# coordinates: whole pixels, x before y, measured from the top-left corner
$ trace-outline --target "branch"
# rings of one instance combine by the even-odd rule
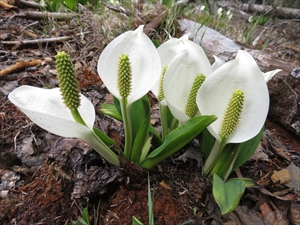
[[[299,18],[300,16],[300,10],[298,9],[289,8],[283,7],[278,7],[267,5],[250,4],[236,3],[221,1],[217,2],[218,6],[226,8],[228,7],[232,7],[237,8],[243,11],[250,12],[255,12],[262,13],[266,15],[271,15],[275,17],[287,19],[287,18],[291,19],[292,18]]]
[[[9,19],[11,19],[14,17],[19,17],[28,19],[32,19],[36,20],[48,18],[55,19],[68,19],[72,18],[76,16],[76,14],[72,13],[64,13],[48,12],[44,12],[30,11],[26,11],[28,12],[20,13],[16,14]]]
[[[16,41],[4,41],[0,42],[0,44],[13,45],[18,45],[35,44],[47,43],[56,42],[60,42],[69,40],[74,38],[74,36],[65,36],[61,37],[54,37],[50,38],[36,39],[32,40]],[[83,32],[75,35],[75,36],[79,36],[90,33],[91,32]]]
[[[8,75],[21,70],[27,67],[30,67],[35,66],[39,64],[40,64],[41,60],[33,60],[29,62],[26,62],[22,60],[19,60],[17,63],[4,69],[0,71],[0,76],[3,76]]]
[[[45,9],[46,7],[46,6],[39,3],[34,2],[30,1],[23,0],[19,0],[19,4],[17,4],[25,7],[31,8],[42,9],[40,8]]]
[[[145,26],[144,31],[145,34],[148,35],[154,30],[156,30],[160,26],[165,13],[165,11],[163,11],[163,12],[156,16],[150,23]]]
[[[111,10],[119,13],[123,13],[127,15],[128,16],[132,15],[133,13],[132,11],[119,6],[119,7],[108,4],[106,2],[102,1],[99,2],[107,8]]]
[[[258,64],[263,71],[271,70],[274,68],[281,68],[286,74],[290,73],[291,68],[295,68],[299,66],[295,62],[291,62],[287,63],[287,61],[282,59],[273,57],[269,54],[260,50],[247,48],[247,47],[238,44],[232,40],[224,36],[218,32],[212,29],[190,20],[186,19],[184,19],[177,21],[179,22],[180,30],[184,31],[184,33],[191,33],[190,38],[203,47],[208,57],[213,61],[213,55],[219,56],[221,58],[226,61],[232,60],[237,52],[241,49],[247,50],[257,61]]]

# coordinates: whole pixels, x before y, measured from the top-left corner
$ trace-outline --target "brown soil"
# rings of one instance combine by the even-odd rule
[[[94,151],[86,144],[76,139],[63,138],[52,135],[33,124],[7,99],[7,94],[19,85],[28,85],[51,88],[57,86],[54,57],[57,51],[65,50],[70,53],[74,62],[80,85],[81,92],[89,98],[98,109],[109,95],[95,71],[99,53],[112,37],[108,35],[99,37],[93,34],[84,36],[83,41],[73,40],[43,45],[1,45],[0,56],[0,71],[20,60],[28,61],[40,58],[41,63],[35,66],[18,70],[8,75],[0,76],[0,128],[0,225],[16,224],[20,225],[35,224],[71,224],[81,216],[82,207],[88,207],[91,224],[131,224],[132,215],[139,218],[144,224],[148,224],[148,205],[147,174],[149,173],[151,184],[151,190],[154,194],[154,222],[159,225],[180,224],[190,220],[190,224],[245,224],[251,221],[256,224],[299,224],[299,190],[294,190],[282,185],[271,183],[269,175],[266,179],[268,183],[247,190],[237,210],[229,215],[222,216],[211,195],[211,185],[209,180],[203,176],[196,160],[189,160],[185,163],[176,159],[184,152],[186,148],[149,171],[146,171],[123,160],[123,166],[119,168],[109,165]],[[271,145],[280,141],[279,153],[266,148],[265,152],[270,156],[268,160],[250,160],[235,174],[251,178],[257,181],[276,170],[287,167],[291,160],[300,167],[300,142],[298,137],[285,129],[282,124],[274,122],[274,118],[270,117],[265,126],[274,136],[268,140],[266,145]],[[16,17],[12,20],[9,19],[16,12],[24,12],[29,9],[5,10],[0,7],[0,41],[30,39],[20,30],[36,21]],[[48,23],[39,22],[33,29],[38,36],[42,36],[44,30],[49,29],[47,35],[52,36],[72,35],[80,32],[81,26],[86,31],[95,31],[89,15],[82,15],[81,21],[83,25],[79,26],[75,20],[66,22],[60,21],[58,27],[50,27]],[[122,146],[123,136],[121,123],[100,114],[98,110],[95,125],[112,137],[118,144]],[[285,152],[291,155],[293,160],[284,157]],[[153,110],[157,110],[157,105],[153,99]],[[115,33],[122,32],[120,27]],[[192,142],[189,146],[196,146]]]

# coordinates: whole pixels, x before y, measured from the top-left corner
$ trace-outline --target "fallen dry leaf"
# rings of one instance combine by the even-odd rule
[[[17,8],[18,7],[8,4],[6,1],[2,0],[4,1],[0,1],[0,8],[1,6],[4,10],[8,10],[13,8]]]
[[[271,175],[271,179],[273,183],[286,184],[290,182],[291,180],[291,176],[288,170],[287,169],[283,169],[279,171],[274,171],[272,177]]]

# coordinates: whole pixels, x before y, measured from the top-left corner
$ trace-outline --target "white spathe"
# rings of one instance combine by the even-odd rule
[[[86,132],[93,128],[95,117],[95,112],[94,107],[90,101],[82,94],[80,96],[81,100],[81,104],[78,110],[88,127],[78,123],[74,120],[72,115],[68,109],[63,102],[61,94],[59,88],[49,89],[44,89],[25,85],[15,89],[8,97],[10,101],[14,104],[24,113],[35,123],[42,128],[50,132],[60,136],[67,137],[79,137],[82,132]]]
[[[161,64],[158,52],[154,45],[147,35],[143,33],[143,25],[138,27],[135,31],[128,31],[122,34],[109,43],[103,51],[100,56],[97,67],[99,75],[109,91],[117,98],[120,100],[121,98],[118,87],[118,64],[120,55],[127,54],[131,63],[132,73],[132,89],[130,94],[127,99],[129,105],[139,99],[149,92],[152,87],[158,82],[161,72]]]
[[[164,95],[168,105],[174,117],[182,123],[186,122],[189,118],[185,113],[186,104],[187,104],[190,92],[195,78],[198,74],[202,74],[205,76],[209,76],[213,71],[212,67],[203,49],[198,45],[192,41],[187,40],[184,41],[186,48],[177,54],[171,62],[165,74],[163,84]]]
[[[159,54],[161,62],[161,68],[162,70],[165,66],[169,66],[169,65],[176,55],[180,52],[185,49],[189,46],[190,42],[188,39],[190,34],[186,34],[179,38],[171,38],[158,47],[157,50]],[[151,89],[152,93],[157,97],[158,97],[159,91],[160,79],[159,79],[155,86]]]
[[[81,104],[78,110],[82,118],[87,126],[77,123],[74,119],[68,108],[64,105],[59,88],[49,89],[44,89],[25,85],[17,88],[9,94],[8,99],[14,104],[27,116],[36,124],[40,127],[54,134],[64,137],[73,137],[78,138],[87,143],[102,155],[106,160],[115,165],[119,165],[118,157],[95,135],[93,128],[95,117],[95,110],[93,104],[84,95],[80,94]]]
[[[269,71],[265,73],[263,73],[266,83],[267,82],[279,72],[283,70],[279,69],[274,69],[276,70]]]
[[[217,56],[213,55],[213,56],[215,60],[215,61],[212,65],[213,71],[214,71],[224,64],[225,64],[225,61],[221,58]]]
[[[226,143],[240,143],[249,140],[258,134],[265,122],[268,113],[269,105],[269,95],[268,90],[264,76],[251,55],[245,51],[239,50],[235,59],[224,64],[211,74],[200,88],[197,94],[197,104],[201,115],[215,115],[219,118],[207,128],[210,132],[217,140],[221,140],[221,124],[227,108],[227,105],[234,91],[238,89],[244,91],[244,100],[243,107],[238,124],[234,132],[227,138]]]

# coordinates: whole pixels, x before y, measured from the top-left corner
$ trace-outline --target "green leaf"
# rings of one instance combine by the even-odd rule
[[[204,153],[204,159],[206,160],[208,157],[213,147],[215,140],[215,139],[210,133],[208,130],[209,129],[204,129],[202,133],[199,136],[199,140],[200,148]]]
[[[144,160],[148,153],[152,145],[151,144],[151,139],[153,138],[149,137],[145,142],[143,148],[142,147],[142,152],[140,158],[140,163],[143,159]]]
[[[169,108],[168,106],[166,111],[167,116],[167,120],[169,131],[169,132],[177,128],[178,127],[178,123],[179,123],[177,119],[174,117]]]
[[[139,128],[135,136],[134,142],[133,143],[130,161],[139,164],[141,158],[142,150],[146,142],[149,137],[150,115],[151,117],[150,110],[150,104],[148,100],[146,100],[142,99],[142,101],[143,107],[139,110],[141,110],[139,115],[140,119]]]
[[[100,112],[101,112],[106,115],[110,116],[115,119],[121,122],[123,121],[121,114],[120,105],[120,104],[117,98],[114,97],[114,103],[115,105],[105,103],[101,105],[101,107]],[[154,134],[153,135],[153,140],[157,145],[161,145],[162,144],[162,140],[161,140],[160,136],[156,130],[153,126],[150,126],[149,129],[150,133]]]
[[[149,132],[152,133],[153,136],[152,140],[153,138],[154,143],[158,144],[156,145],[161,145],[163,143],[161,138],[159,134],[155,128],[151,125],[149,127]]]
[[[97,128],[94,127],[93,130],[96,135],[107,145],[114,145],[116,144],[114,140],[109,137]]]
[[[146,94],[145,96],[144,96],[140,99],[132,103],[130,112],[131,114],[132,131],[133,139],[134,140],[140,128],[140,124],[141,124],[143,120],[144,112],[143,110],[144,106],[143,100],[150,102]],[[119,100],[118,99],[114,97],[114,104],[116,109],[122,117],[121,109]],[[150,131],[151,129],[154,133],[155,129],[154,132],[150,127]],[[122,121],[121,119],[120,121]]]
[[[227,144],[222,151],[216,163],[212,169],[211,172],[212,176],[215,173],[222,179],[226,180],[228,176],[232,170],[232,166],[235,160],[239,150],[239,144],[235,144],[231,143],[229,144]]]
[[[154,191],[152,195],[151,190],[150,180],[149,173],[148,174],[148,211],[149,221],[149,225],[152,224],[150,225],[154,225],[154,220],[153,209],[154,193]]]
[[[161,44],[157,41],[159,40],[152,40],[152,42],[157,49],[160,45]]]
[[[54,1],[49,2],[51,1],[47,1],[45,2],[48,9],[53,12],[56,12],[61,4],[62,4],[62,1],[60,0],[52,0]]]
[[[242,196],[245,190],[245,183],[243,180],[237,179],[233,180],[229,180],[225,182],[216,174],[214,174],[213,177],[213,195],[216,201],[220,208],[223,215],[231,212],[238,206],[240,199]]]
[[[117,110],[121,116],[122,117],[121,107],[120,102],[114,95],[113,98],[114,104]],[[123,120],[122,118],[121,122]]]
[[[84,209],[83,207],[82,216],[82,220],[88,225],[90,225],[90,221],[89,216],[88,209],[86,206]]]
[[[142,225],[144,224],[137,219],[137,218],[133,216],[132,219],[132,225]]]
[[[74,12],[77,11],[77,7],[78,1],[76,0],[64,0],[65,5],[72,11]]]
[[[134,140],[139,132],[142,123],[143,123],[145,115],[145,110],[144,108],[146,107],[144,101],[146,101],[149,106],[149,117],[150,119],[150,103],[148,98],[146,94],[145,96],[138,100],[133,103],[132,104],[130,114],[131,114],[132,132],[133,136],[133,140]],[[150,120],[149,119],[149,124],[150,124]]]
[[[121,115],[115,105],[106,103],[105,103],[101,105],[101,109],[99,111],[104,114],[113,118],[119,121],[122,121],[122,119]]]
[[[228,179],[228,181],[235,180],[240,180],[244,181],[245,185],[246,188],[255,186],[255,183],[252,179],[248,178],[232,178]]]
[[[143,167],[149,169],[175,153],[178,151],[205,129],[207,126],[217,119],[217,117],[213,115],[211,116],[201,116],[195,117],[191,119],[181,126],[171,132],[167,135],[166,139],[162,145],[156,149],[143,160],[139,165]]]
[[[235,170],[241,166],[253,155],[259,144],[262,139],[263,134],[264,130],[264,126],[259,133],[253,138],[239,145],[240,150],[238,154],[234,164],[232,168],[232,172],[233,171]]]

